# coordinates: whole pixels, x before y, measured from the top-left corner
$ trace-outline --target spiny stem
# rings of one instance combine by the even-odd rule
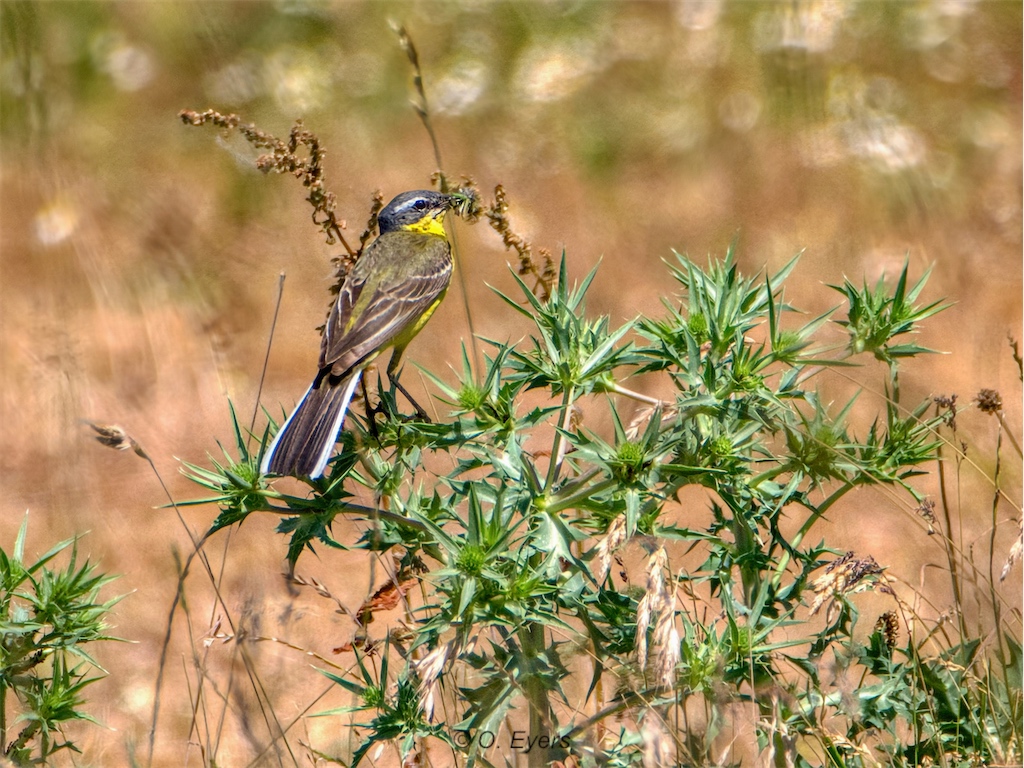
[[[555,433],[550,456],[550,462],[545,483],[545,490],[550,492],[557,480],[563,457],[562,453],[564,440],[563,433],[568,427],[572,411],[574,396],[574,387],[565,388],[558,428]]]
[[[557,494],[549,503],[547,507],[547,511],[553,514],[576,506],[579,502],[618,485],[618,481],[612,477],[603,481],[587,486],[581,488],[577,486],[576,491],[565,496],[561,493]]]
[[[568,483],[549,499],[549,509],[552,504],[561,504],[567,497],[575,492],[601,472],[600,468],[595,467],[574,479]]]

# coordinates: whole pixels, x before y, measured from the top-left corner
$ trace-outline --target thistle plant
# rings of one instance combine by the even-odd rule
[[[539,296],[517,275],[518,294],[498,297],[533,326],[522,342],[487,340],[482,369],[474,370],[467,352],[454,379],[427,372],[449,414],[434,424],[403,415],[396,393],[380,385],[380,408],[350,419],[325,477],[307,484],[306,496],[283,494],[257,472],[260,458],[237,429],[238,454],[212,469],[185,468],[222,510],[212,528],[234,525],[255,511],[277,513],[292,567],[306,549],[357,548],[394,565],[387,592],[406,609],[403,625],[369,633],[364,610],[350,646],[356,663],[349,674],[325,673],[356,700],[322,715],[355,717],[358,742],[351,755],[330,756],[354,766],[379,745],[394,744],[406,762],[443,749],[459,764],[499,765],[511,751],[523,751],[529,764],[636,765],[657,760],[695,765],[725,759],[715,737],[744,708],[755,711],[758,746],[776,764],[907,765],[993,759],[1019,753],[1019,643],[1011,647],[1013,658],[977,685],[978,644],[952,642],[942,654],[926,656],[927,638],[909,631],[920,624],[898,586],[869,553],[848,552],[816,537],[815,528],[839,499],[866,486],[887,486],[913,509],[929,504],[912,482],[936,456],[944,414],[928,415],[930,400],[907,407],[899,401],[899,366],[927,350],[907,340],[942,303],[917,306],[924,279],[908,292],[906,267],[892,289],[840,287],[847,304],[807,320],[785,300],[783,287],[797,260],[771,275],[743,276],[730,253],[703,269],[680,254],[671,272],[679,294],[664,297],[664,311],[614,327],[607,317],[588,315],[585,298],[596,272],[573,284],[564,254],[554,283]],[[854,365],[862,353],[884,362],[886,400],[872,424],[851,423],[853,399],[834,408],[811,385],[824,370]],[[887,593],[893,603],[864,642],[854,635],[859,591]],[[862,675],[853,700],[836,693],[823,659],[833,657]],[[367,531],[358,541],[335,539],[331,527],[339,515],[363,517]],[[696,515],[679,501],[688,486],[705,491],[707,526],[687,526]],[[637,373],[662,387],[671,397],[653,397],[632,389]],[[608,429],[590,429],[580,416],[606,409]],[[641,575],[625,561],[644,557]],[[970,714],[971,729],[951,725]]]
[[[76,540],[62,541],[33,561],[25,559],[27,516],[11,549],[0,549],[0,734],[4,734],[3,757],[16,765],[48,765],[61,752],[79,750],[64,728],[77,721],[97,722],[83,710],[86,701],[83,690],[106,673],[93,657],[90,644],[113,639],[106,634],[106,615],[119,598],[100,602],[99,592],[113,577],[99,573],[91,562],[79,563]],[[54,568],[54,560],[64,552],[69,552],[66,565]]]

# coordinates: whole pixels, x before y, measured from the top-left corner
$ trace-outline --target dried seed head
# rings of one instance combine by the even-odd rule
[[[149,460],[148,456],[138,443],[119,425],[107,425],[84,421],[97,433],[96,440],[105,446],[119,450],[133,450],[141,458]]]
[[[652,612],[659,613],[667,607],[668,599],[668,593],[665,582],[665,576],[667,561],[667,554],[663,546],[659,546],[649,558],[647,571],[648,575],[646,593],[650,598]]]
[[[933,400],[940,409],[944,409],[946,412],[943,417],[945,424],[956,431],[956,421],[957,409],[956,405],[957,397],[956,393],[948,396],[942,395],[934,397]]]
[[[577,430],[581,428],[584,422],[585,415],[583,409],[577,404],[572,404],[569,408],[569,427],[573,430]]]
[[[917,513],[928,523],[928,534],[931,535],[935,533],[935,526],[937,522],[934,511],[936,505],[934,501],[930,499],[924,499],[917,508]]]
[[[308,191],[307,201],[313,206],[312,220],[325,235],[327,244],[332,245],[340,240],[348,253],[354,253],[342,235],[342,223],[335,218],[336,199],[334,194],[325,188],[323,164],[326,153],[315,134],[303,128],[302,120],[297,120],[291,130],[287,142],[261,130],[252,124],[244,124],[236,114],[224,115],[214,110],[202,111],[182,110],[178,116],[187,125],[200,126],[208,123],[226,130],[237,130],[254,148],[270,150],[258,157],[255,164],[257,169],[265,173],[287,173],[299,179]],[[297,155],[300,146],[305,147],[308,153],[307,159]]]
[[[637,610],[636,637],[636,648],[638,664],[641,669],[646,668],[648,647],[647,638],[647,633],[652,615],[650,593],[645,593],[638,604]]]
[[[452,650],[452,641],[438,646],[421,659],[414,662],[413,666],[422,684],[428,683],[438,678]]]
[[[352,613],[338,598],[333,595],[325,584],[315,577],[305,577],[300,574],[289,574],[285,573],[284,576],[288,583],[292,585],[311,588],[320,596],[334,602],[337,607],[336,613],[347,615],[351,618],[358,624],[360,623],[359,617]]]
[[[1003,405],[1001,397],[998,391],[990,389],[982,389],[976,397],[976,403],[981,411],[988,414],[995,414],[1002,410]]]
[[[830,601],[834,604],[837,598],[844,597],[854,591],[865,577],[879,575],[884,571],[871,556],[860,559],[854,557],[854,553],[851,551],[828,564],[824,574],[814,581],[812,586],[816,596],[811,606],[810,615],[815,615],[826,601]]]
[[[600,540],[596,548],[598,555],[598,563],[597,582],[602,583],[608,575],[614,553],[626,540],[626,527],[625,516],[620,515],[613,521],[604,537]]]
[[[888,611],[879,616],[874,627],[875,631],[880,633],[884,638],[886,645],[889,649],[895,648],[898,640],[899,630],[899,620],[894,611]]]
[[[218,615],[207,632],[203,637],[202,642],[204,647],[209,648],[216,642],[224,644],[228,643],[236,639],[236,635],[229,631],[224,631],[222,628],[223,622],[222,617]]]
[[[665,689],[670,689],[674,687],[675,679],[675,671],[680,659],[680,638],[676,625],[674,611],[665,611],[660,614],[654,633],[653,639],[656,650],[654,661],[654,677],[658,686]]]
[[[413,667],[420,680],[419,691],[421,703],[421,708],[428,722],[432,722],[436,698],[440,691],[440,679],[441,673],[453,649],[454,641],[450,641],[435,648],[421,659],[413,663]]]
[[[1008,557],[1001,571],[1000,578],[1001,582],[1006,579],[1015,563],[1021,558],[1022,550],[1024,546],[1024,520],[1022,520],[1021,527],[1017,537],[1014,543],[1011,547]]]
[[[674,591],[670,590],[668,579],[672,577],[667,567],[667,554],[663,546],[659,545],[648,559],[648,573],[647,588],[637,607],[636,646],[638,664],[641,670],[646,670],[649,654],[653,652],[653,675],[659,686],[672,687],[676,668],[680,658],[680,636],[676,628]],[[648,647],[647,631],[654,623],[653,648]]]
[[[513,231],[508,215],[507,193],[499,183],[494,190],[494,201],[484,212],[489,224],[502,238],[506,250],[515,250],[519,258],[519,267],[518,271],[521,276],[531,276],[536,280],[533,291],[542,301],[547,301],[554,287],[555,271],[553,260],[547,251],[541,249],[540,254],[543,260],[543,266],[539,268],[533,257],[531,244],[524,238]]]
[[[655,405],[641,409],[637,412],[626,430],[625,435],[626,439],[630,441],[636,440],[641,432],[641,428],[645,426],[658,409]]]

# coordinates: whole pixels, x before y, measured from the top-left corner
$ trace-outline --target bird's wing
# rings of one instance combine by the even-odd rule
[[[343,375],[369,356],[385,347],[401,333],[419,320],[448,286],[452,271],[449,245],[443,238],[407,233],[393,233],[380,238],[369,247],[346,280],[326,325],[321,348],[320,363],[321,372],[329,368],[332,376]]]

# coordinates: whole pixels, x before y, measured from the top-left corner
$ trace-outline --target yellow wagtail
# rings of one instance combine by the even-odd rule
[[[329,461],[351,399],[365,367],[389,346],[395,348],[387,372],[390,382],[415,403],[398,381],[398,366],[405,347],[422,328],[445,296],[454,266],[442,219],[454,201],[450,195],[429,191],[409,191],[396,196],[378,215],[379,236],[370,244],[344,281],[323,333],[317,376],[293,412],[281,427],[264,455],[260,471],[280,475],[320,477]]]

